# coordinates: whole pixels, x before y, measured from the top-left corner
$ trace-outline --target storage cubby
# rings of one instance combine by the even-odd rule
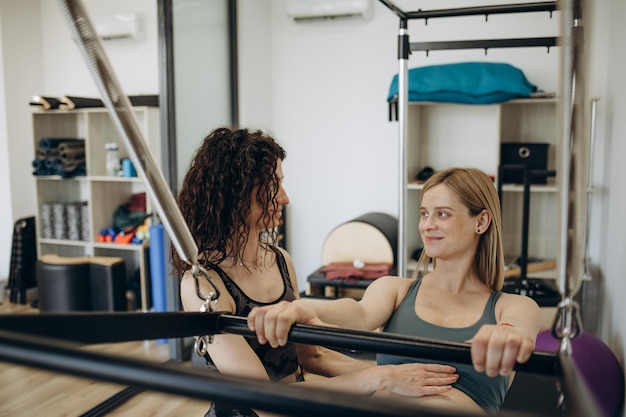
[[[502,143],[548,143],[547,169],[556,170],[556,157],[559,151],[556,118],[557,100],[553,98],[514,99],[500,104],[482,105],[415,102],[408,103],[407,120],[407,137],[406,208],[403,225],[406,244],[404,250],[407,261],[407,275],[412,275],[416,262],[412,255],[422,244],[419,234],[419,201],[422,185],[416,182],[417,174],[427,166],[437,171],[456,166],[479,168],[493,177],[495,186],[501,180],[498,176],[498,168],[501,162],[500,147]],[[557,210],[557,189],[554,177],[549,177],[545,184],[532,184],[530,188],[530,209],[528,258],[554,259],[556,255],[558,231]],[[502,207],[504,248],[507,261],[513,261],[521,255],[523,216],[523,185],[503,183],[502,187],[503,195]],[[554,275],[553,271],[543,271],[541,276]]]
[[[60,175],[35,175],[37,204],[40,211],[37,217],[38,255],[53,254],[70,257],[93,256],[109,256],[124,258],[128,282],[139,272],[141,291],[141,310],[146,311],[150,308],[149,275],[147,255],[149,244],[146,240],[141,244],[122,244],[98,242],[97,238],[101,230],[113,225],[113,214],[117,207],[129,201],[133,194],[145,192],[146,188],[141,178],[106,176],[106,143],[118,143],[120,159],[128,158],[129,153],[106,108],[88,108],[73,110],[37,110],[32,113],[34,139],[33,148],[36,156],[41,139],[48,138],[84,139],[85,159],[85,174],[66,178]],[[84,239],[65,238],[43,233],[46,219],[41,210],[43,206],[52,203],[59,203],[69,206],[81,204],[81,225]],[[133,109],[137,122],[152,153],[155,161],[160,161],[159,110],[153,107],[137,107]],[[146,211],[151,212],[152,208],[148,199]]]

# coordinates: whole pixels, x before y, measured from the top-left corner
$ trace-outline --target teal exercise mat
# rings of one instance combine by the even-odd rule
[[[503,102],[517,98],[529,97],[537,90],[536,86],[528,81],[522,70],[506,63],[471,62],[426,66],[408,69],[408,101],[415,102],[422,101],[473,104],[490,104]],[[398,78],[397,73],[392,80],[387,99],[390,103],[398,100]]]

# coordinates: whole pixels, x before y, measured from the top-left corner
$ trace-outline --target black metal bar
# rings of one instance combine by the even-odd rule
[[[80,415],[80,417],[98,417],[105,416],[137,394],[143,392],[143,388],[136,387],[128,387],[117,393],[112,396],[86,412]]]
[[[418,412],[420,416],[442,417],[449,415],[441,411],[426,409],[422,411],[419,406],[403,407],[397,403],[363,396],[332,391],[299,386],[295,384],[277,384],[224,375],[206,370],[176,367],[150,362],[105,355],[78,349],[63,341],[0,330],[0,360],[33,367],[116,383],[141,387],[151,390],[205,400],[225,401],[252,408],[298,417],[339,416],[378,417],[393,415],[398,416],[413,416]],[[456,415],[469,417],[473,414],[457,413]]]
[[[118,312],[120,313],[53,313],[0,315],[0,329],[24,333],[82,343],[106,343],[167,338],[177,338],[198,335],[219,333],[219,327],[220,314],[186,312],[136,313]]]
[[[527,3],[504,5],[478,6],[473,7],[446,9],[424,11],[420,10],[406,13],[408,19],[425,19],[468,16],[477,16],[497,14],[505,14],[535,12],[547,12],[551,13],[557,10],[557,2],[544,2],[540,3]]]
[[[523,164],[500,164],[498,168],[498,181],[497,190],[501,206],[501,212],[503,212],[502,205],[503,207],[503,191],[504,177],[505,171],[522,171],[526,169],[527,165]]]
[[[604,413],[598,405],[597,400],[590,393],[587,383],[579,373],[571,355],[567,354],[559,354],[558,356],[561,364],[563,388],[566,400],[566,411],[568,416],[575,417],[604,416]]]
[[[530,188],[533,176],[532,170],[526,168],[523,173],[523,196],[522,229],[522,240],[521,255],[518,264],[520,268],[520,277],[523,281],[527,279],[528,257],[529,226],[530,220]]]
[[[426,42],[413,42],[409,43],[411,51],[455,50],[462,49],[481,49],[504,48],[529,47],[545,47],[549,48],[557,45],[557,37],[539,37],[537,38],[522,38],[500,39],[466,40],[468,41],[448,41]]]
[[[228,31],[229,53],[230,79],[230,103],[231,123],[234,127],[239,125],[239,98],[238,62],[237,11],[237,0],[228,0]]]
[[[175,88],[174,81],[174,69],[173,9],[172,0],[158,0],[157,4],[158,14],[158,41],[160,70],[159,77],[159,96],[161,139],[162,156],[161,164],[163,173],[172,192],[176,194],[178,181],[177,174],[176,122]]]
[[[159,77],[161,134],[161,155],[162,171],[169,187],[174,195],[178,195],[178,175],[175,92],[174,39],[174,21],[172,0],[157,0],[158,17],[159,63],[160,70]],[[167,280],[166,287],[166,303],[168,311],[180,311],[180,290],[177,280]],[[185,340],[172,338],[168,340],[169,353],[171,358],[181,360],[185,357],[184,350]],[[171,242],[168,234],[164,234],[164,239],[166,254],[171,248]],[[171,274],[172,264],[166,263],[167,272]]]
[[[538,169],[529,169],[525,166],[524,171],[524,192],[522,218],[522,253],[518,264],[520,268],[520,279],[525,280],[528,276],[528,241],[530,234],[530,187],[533,178],[540,177],[552,177],[556,176],[556,171],[552,170]]]
[[[399,8],[393,1],[387,0],[379,0],[380,2],[381,3],[394,13],[401,19],[405,19],[408,17],[407,16],[406,12]]]
[[[0,315],[0,329],[77,342],[90,343],[100,343],[229,333],[255,337],[255,333],[248,329],[246,319],[242,317],[213,313],[165,312],[167,313],[113,313]],[[440,360],[444,362],[471,364],[470,344],[413,337],[403,335],[297,324],[292,327],[289,340],[298,343],[322,345],[332,348],[343,348],[417,358]],[[558,361],[553,353],[535,352],[526,363],[516,365],[515,370],[544,375],[556,375],[560,373]]]
[[[453,17],[483,15],[500,14],[535,12],[553,12],[557,9],[558,1],[548,2],[524,3],[505,5],[477,6],[473,7],[445,9],[425,11],[420,10],[416,11],[405,11],[398,7],[393,1],[387,0],[380,0],[380,2],[401,18],[408,19],[424,19]]]
[[[529,228],[530,222],[530,189],[533,177],[553,177],[556,175],[556,171],[552,170],[544,170],[528,169],[526,166],[524,170],[523,197],[522,242],[520,259],[518,263],[520,270],[520,279],[523,280],[527,279],[528,261]]]
[[[466,343],[451,342],[432,339],[412,337],[398,334],[362,331],[348,329],[297,324],[293,326],[289,336],[289,340],[297,343],[321,345],[332,348],[343,348],[417,358],[439,360],[445,363],[449,362],[467,364],[471,364],[470,345]],[[516,365],[514,370],[544,375],[559,375],[560,371],[556,354],[545,352],[534,352],[530,359],[525,363]],[[248,329],[247,322],[244,318],[234,316],[222,315],[219,326],[222,333],[229,333],[255,337],[255,333]]]
[[[533,177],[552,177],[556,176],[556,171],[552,170],[544,170],[528,169],[528,166],[523,164],[501,164],[498,169],[498,173],[499,179],[497,188],[502,210],[503,195],[502,188],[503,180],[505,171],[523,171],[523,199],[522,222],[522,230],[521,253],[517,263],[520,268],[520,274],[519,279],[524,280],[527,278],[528,258],[529,225],[530,221],[530,189]]]
[[[410,46],[409,37],[407,31],[407,21],[403,19],[400,19],[399,24],[398,47],[398,60],[408,59],[410,54]]]

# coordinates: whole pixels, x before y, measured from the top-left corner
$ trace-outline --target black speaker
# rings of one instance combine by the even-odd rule
[[[536,170],[547,170],[549,144],[545,143],[502,143],[500,159],[503,170],[501,182],[506,183],[523,184],[524,180],[524,173],[525,169]],[[533,175],[530,183],[537,184],[547,184],[547,175]]]

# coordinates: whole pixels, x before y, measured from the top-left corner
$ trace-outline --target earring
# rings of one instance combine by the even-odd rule
[[[477,228],[476,233],[480,233],[480,231],[482,230],[478,229]]]

